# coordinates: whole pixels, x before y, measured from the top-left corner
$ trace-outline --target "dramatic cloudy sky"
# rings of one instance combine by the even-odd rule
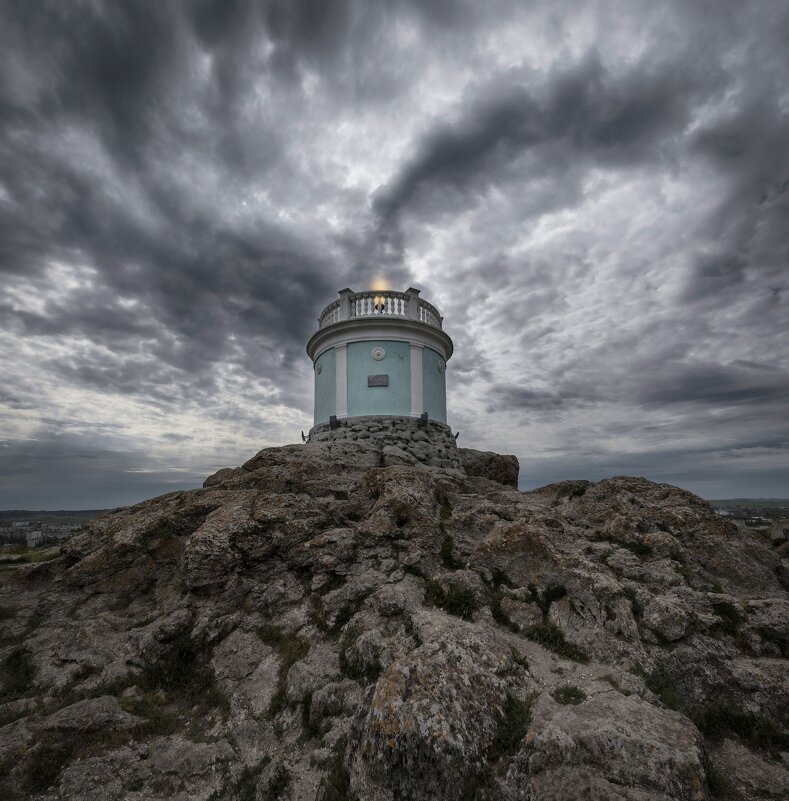
[[[226,0],[103,2],[83,0],[0,0],[0,508],[105,508],[196,483],[218,467],[238,464],[263,446],[296,442],[311,423],[312,370],[303,348],[320,310],[341,287],[366,288],[377,275],[404,289],[413,284],[441,309],[457,350],[448,370],[449,414],[462,444],[518,454],[524,489],[563,478],[634,474],[678,484],[706,496],[789,496],[789,7],[785,0],[598,0],[465,0]]]

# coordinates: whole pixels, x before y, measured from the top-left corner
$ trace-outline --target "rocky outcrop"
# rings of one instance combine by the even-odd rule
[[[517,489],[519,473],[519,461],[514,455],[503,455],[492,452],[486,452],[465,448],[458,449],[463,469],[468,475],[485,478]]]
[[[757,799],[784,797],[787,784],[787,597],[784,529],[771,533],[740,531],[687,491],[633,477],[563,482],[519,493],[513,459],[461,449],[448,467],[402,456],[363,436],[263,450],[243,466],[214,473],[200,490],[172,493],[101,517],[64,545],[58,559],[7,570],[0,588],[0,797],[12,799],[153,799],[345,801],[464,799],[480,801]]]

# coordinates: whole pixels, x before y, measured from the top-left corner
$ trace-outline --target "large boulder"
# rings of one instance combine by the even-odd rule
[[[468,475],[485,478],[517,489],[518,484],[519,464],[517,457],[513,455],[503,455],[492,452],[482,451],[466,448],[458,448],[463,468]]]
[[[425,644],[389,667],[378,680],[368,709],[358,717],[350,762],[350,788],[360,798],[382,800],[407,798],[413,801],[452,801],[466,796],[485,769],[487,754],[495,735],[507,694],[506,674],[513,668],[512,654],[503,649],[493,647],[476,636],[457,641],[447,638]]]
[[[535,706],[532,725],[524,747],[506,781],[512,798],[520,797],[515,791],[529,789],[527,797],[536,801],[699,801],[706,798],[701,736],[693,724],[678,713],[657,708],[637,697],[610,692],[576,705],[559,705],[547,694],[542,696]]]

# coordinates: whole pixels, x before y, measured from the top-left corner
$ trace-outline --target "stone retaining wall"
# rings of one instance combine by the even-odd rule
[[[366,442],[380,446],[387,464],[400,462],[406,464],[419,462],[430,466],[462,470],[463,466],[450,426],[437,421],[429,420],[426,427],[420,427],[418,418],[394,416],[370,416],[340,419],[338,428],[332,430],[328,423],[318,425],[312,428],[309,435],[309,442],[345,441]]]

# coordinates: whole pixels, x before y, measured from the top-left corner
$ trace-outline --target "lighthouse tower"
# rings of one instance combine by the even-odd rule
[[[411,452],[413,448],[406,443],[443,442],[429,455],[431,461],[444,461],[447,437],[454,442],[446,422],[446,365],[453,352],[452,339],[442,330],[443,319],[435,307],[420,297],[420,290],[411,287],[404,292],[374,290],[358,292],[343,288],[337,299],[324,308],[318,320],[319,326],[307,344],[307,352],[313,363],[315,384],[314,426],[310,433],[310,440],[341,439],[380,439]],[[417,447],[418,461],[426,461],[423,447]]]

